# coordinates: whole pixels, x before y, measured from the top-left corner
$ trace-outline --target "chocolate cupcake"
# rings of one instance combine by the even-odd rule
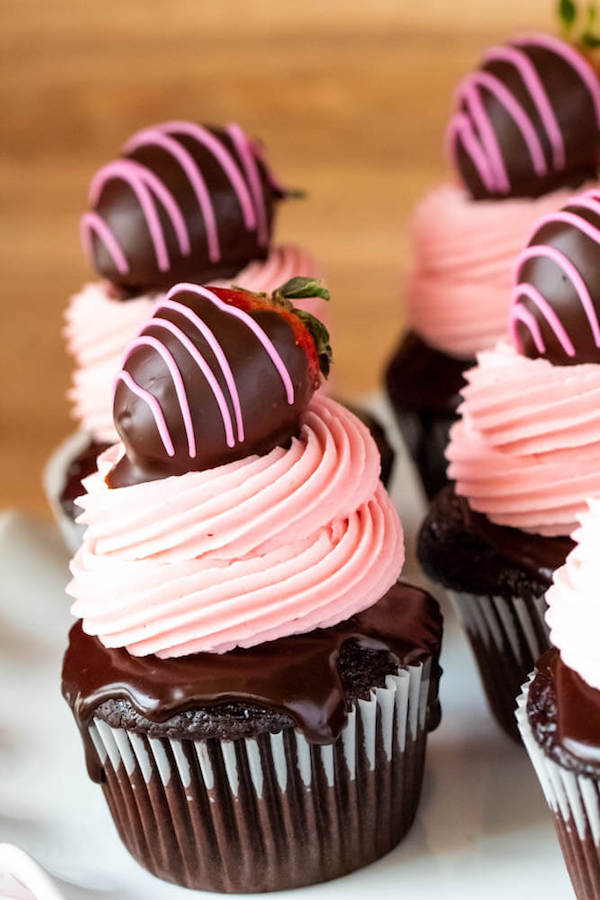
[[[82,435],[68,440],[52,459],[46,477],[47,494],[67,542],[73,550],[80,544],[82,529],[75,524],[74,499],[82,492],[81,481],[96,468],[97,455],[118,439],[112,420],[111,388],[127,343],[135,336],[167,290],[177,279],[225,285],[234,282],[249,290],[270,292],[295,276],[321,278],[320,266],[306,250],[290,244],[272,245],[272,234],[276,207],[286,194],[268,168],[262,148],[233,123],[222,128],[181,121],[148,127],[130,137],[120,156],[97,171],[90,185],[90,208],[81,219],[81,241],[101,280],[87,285],[72,298],[66,312],[65,335],[68,349],[76,362],[69,398]],[[319,298],[305,298],[300,302],[307,310],[321,316],[323,303]]]
[[[518,691],[541,652],[550,646],[544,615],[546,593],[554,571],[563,564],[573,545],[569,537],[588,496],[600,495],[600,281],[600,193],[592,191],[573,198],[563,210],[543,218],[519,260],[510,318],[512,339],[478,355],[477,365],[467,372],[459,421],[451,429],[448,450],[449,476],[457,485],[443,490],[433,502],[419,537],[419,557],[427,574],[450,590],[476,657],[492,710],[505,731],[517,736],[512,713]]]
[[[598,539],[600,532],[600,506],[597,498],[579,518],[581,526],[573,535],[576,545],[563,567],[555,573],[554,582],[547,594],[548,606],[547,618],[554,648],[546,652],[539,660],[519,699],[517,718],[523,741],[534,766],[553,816],[559,841],[576,896],[581,900],[595,900],[600,894],[600,669],[597,644],[598,604]]]
[[[119,833],[135,859],[159,877],[191,888],[238,892],[279,890],[332,879],[373,861],[396,845],[414,820],[422,782],[427,733],[439,721],[438,691],[441,617],[437,603],[424,591],[397,582],[404,556],[401,524],[379,478],[380,459],[368,429],[349,411],[317,390],[331,363],[327,332],[315,318],[298,310],[281,294],[269,299],[244,292],[184,284],[172,289],[127,351],[114,394],[115,424],[122,440],[99,457],[99,470],[86,480],[87,493],[78,500],[88,530],[72,563],[75,624],[63,666],[63,691],[83,736],[90,776],[101,784]]]
[[[505,334],[514,260],[540,217],[565,205],[573,188],[596,178],[600,148],[600,84],[590,65],[573,46],[549,35],[537,34],[516,38],[486,51],[480,67],[462,80],[456,93],[455,108],[447,129],[447,144],[458,184],[442,184],[418,205],[412,226],[413,264],[406,296],[408,331],[388,365],[385,378],[388,395],[430,500],[446,483],[445,451],[449,428],[455,420],[465,371],[474,364],[476,352],[490,348]]]

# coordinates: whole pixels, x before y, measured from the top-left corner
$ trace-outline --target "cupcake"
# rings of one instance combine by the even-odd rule
[[[576,545],[561,568],[555,574],[553,583],[547,594],[548,607],[547,616],[553,647],[541,656],[519,699],[517,717],[522,738],[540,781],[553,816],[564,859],[578,900],[593,900],[600,896],[600,657],[597,646],[599,557],[598,542],[600,531],[600,501],[595,498],[578,518],[580,526],[573,535]]]
[[[121,838],[135,858],[158,877],[192,888],[234,892],[279,890],[324,881],[363,866],[390,850],[411,826],[420,794],[427,734],[440,720],[437,696],[442,623],[438,605],[425,591],[397,582],[404,560],[402,527],[379,477],[379,454],[370,433],[353,414],[318,390],[330,362],[327,331],[316,319],[293,308],[280,293],[272,301],[244,292],[182,284],[173,289],[129,348],[116,382],[113,413],[121,441],[99,457],[99,470],[85,480],[86,493],[78,501],[87,530],[72,564],[73,613],[80,619],[71,632],[63,670],[63,690],[83,737],[90,777],[101,784]]]
[[[459,420],[450,431],[448,476],[457,483],[443,489],[432,504],[419,536],[419,557],[427,575],[451,590],[458,612],[474,650],[491,708],[504,730],[516,737],[514,701],[539,655],[550,646],[545,619],[545,596],[555,570],[562,566],[573,545],[570,537],[587,497],[600,496],[600,190],[573,197],[564,209],[542,219],[519,260],[510,319],[511,340],[479,354],[476,366],[467,372]]]
[[[561,208],[567,201],[573,188],[596,178],[600,148],[600,84],[590,65],[573,46],[547,34],[532,34],[487,50],[479,68],[465,77],[456,91],[455,109],[447,129],[447,145],[458,183],[442,184],[418,205],[412,224],[413,263],[406,296],[408,330],[388,366],[385,377],[388,395],[429,500],[446,484],[445,449],[451,424],[455,421],[465,372],[474,363],[477,352],[490,348],[505,335],[514,260],[540,217]]]
[[[235,283],[250,290],[270,292],[294,276],[322,277],[319,265],[308,252],[294,245],[272,245],[272,235],[276,206],[286,193],[269,170],[261,147],[236,124],[220,128],[182,121],[148,127],[130,137],[120,157],[99,169],[90,185],[90,208],[81,219],[82,244],[101,280],[88,284],[72,298],[66,312],[65,342],[75,362],[70,400],[80,431],[61,448],[51,463],[46,478],[49,499],[69,546],[74,550],[81,540],[81,530],[75,523],[75,499],[82,492],[81,481],[96,468],[97,455],[118,439],[112,420],[111,389],[125,348],[175,281]],[[303,299],[304,308],[322,317],[322,299]]]

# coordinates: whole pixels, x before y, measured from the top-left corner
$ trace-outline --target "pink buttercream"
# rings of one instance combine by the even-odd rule
[[[65,315],[66,320],[65,335],[69,352],[74,356],[76,365],[73,374],[69,397],[73,405],[73,416],[79,420],[84,431],[92,435],[96,440],[110,443],[119,440],[113,424],[112,407],[112,387],[125,347],[152,314],[157,295],[145,295],[123,302],[111,297],[107,283],[98,282],[87,285],[72,298]]]
[[[77,501],[83,510],[79,521],[87,525],[84,542],[71,564],[73,579],[67,591],[74,597],[73,614],[84,619],[84,631],[97,636],[108,647],[124,646],[134,655],[178,656],[201,651],[220,652],[334,624],[375,603],[399,577],[404,557],[402,528],[391,501],[379,481],[380,462],[376,447],[366,427],[344,407],[318,394],[302,417],[300,435],[287,450],[279,446],[263,457],[255,455],[218,468],[112,490],[107,488],[104,478],[124,449],[117,444],[99,458],[99,471],[84,481],[88,493]]]
[[[112,387],[115,377],[121,366],[123,352],[152,314],[157,301],[164,299],[164,294],[145,295],[123,302],[112,299],[107,284],[99,282],[86,285],[81,292],[73,297],[67,309],[65,333],[69,352],[74,356],[76,364],[69,396],[73,405],[73,415],[80,421],[82,429],[99,441],[116,442],[119,438],[114,428],[112,413]],[[214,283],[224,285],[233,282],[246,289],[258,292],[271,292],[293,276],[321,277],[320,267],[311,255],[300,247],[290,244],[273,247],[266,261],[253,261],[231,280]],[[325,301],[318,298],[298,300],[298,306],[322,318]]]
[[[472,201],[462,188],[445,183],[429,194],[416,208],[412,233],[414,266],[407,290],[407,316],[410,326],[431,346],[453,356],[467,358],[491,346],[505,335],[514,279],[515,262],[539,218],[564,206],[572,195],[572,189],[556,191],[536,199],[511,198],[500,201]]]
[[[586,509],[577,516],[580,526],[572,535],[577,543],[567,558],[565,565],[555,572],[553,583],[546,595],[548,606],[546,620],[550,628],[550,640],[559,650],[564,663],[579,674],[592,688],[600,689],[600,652],[598,644],[598,637],[600,626],[600,603],[598,593],[600,574],[600,499],[590,499]]]
[[[452,427],[447,455],[450,462],[448,476],[456,481],[456,492],[467,497],[471,508],[486,515],[494,522],[545,535],[568,535],[572,531],[588,497],[600,495],[600,365],[583,364],[566,367],[556,366],[541,358],[533,360],[519,355],[513,347],[501,342],[493,350],[479,353],[476,366],[466,372],[467,386],[462,392],[461,419]]]

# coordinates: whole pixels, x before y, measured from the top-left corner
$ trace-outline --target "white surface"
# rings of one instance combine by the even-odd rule
[[[191,892],[162,883],[140,869],[121,846],[99,788],[87,779],[78,732],[59,692],[60,664],[70,620],[64,588],[67,578],[66,555],[55,528],[11,513],[0,518],[0,827],[0,839],[21,846],[54,876],[65,900],[172,900],[215,895]],[[448,604],[444,604],[447,625],[444,642],[442,691],[443,723],[430,738],[423,797],[415,826],[400,847],[374,865],[337,881],[271,898],[296,896],[312,900],[409,898],[413,900],[523,900],[542,896],[547,900],[568,900],[573,896],[541,790],[524,751],[514,745],[496,728],[487,711],[470,654]],[[394,491],[408,534],[410,550],[421,503],[406,460],[401,460]]]
[[[34,898],[41,900],[61,900],[61,896],[49,877],[35,861],[21,849],[10,844],[0,843],[0,897],[15,900],[30,900]]]

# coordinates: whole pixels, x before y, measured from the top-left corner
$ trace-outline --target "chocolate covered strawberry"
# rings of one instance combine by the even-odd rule
[[[240,289],[209,288],[191,284],[176,285],[159,305],[139,336],[130,345],[115,383],[114,422],[127,452],[108,478],[113,487],[218,466],[252,454],[265,454],[278,445],[285,445],[298,432],[299,418],[330,368],[331,352],[327,328],[313,316],[294,307],[294,298],[319,296],[328,299],[326,288],[311,279],[293,278],[272,295],[254,294]]]
[[[119,156],[97,171],[90,185],[90,208],[81,219],[81,233],[84,246],[98,273],[131,294],[167,288],[179,280],[205,281],[233,276],[252,260],[265,259],[268,254],[277,203],[287,194],[272,175],[259,145],[235,123],[222,128],[185,121],[169,121],[144,128],[129,139]]]

